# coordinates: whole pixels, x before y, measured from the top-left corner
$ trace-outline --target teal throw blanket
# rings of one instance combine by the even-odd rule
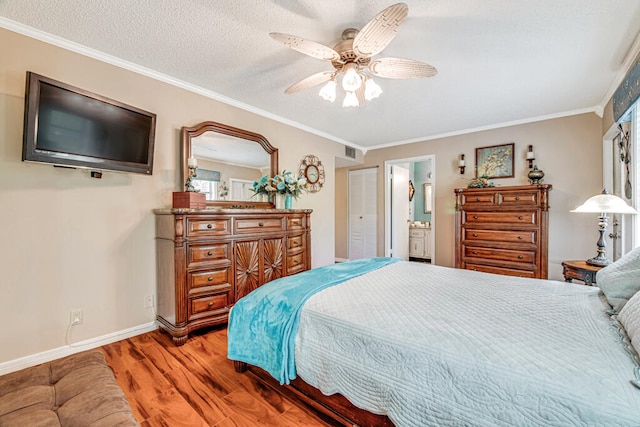
[[[287,384],[296,377],[294,354],[294,347],[300,312],[303,305],[310,297],[321,290],[395,262],[402,261],[398,258],[368,258],[324,266],[272,281],[260,287],[238,301],[232,308],[228,326],[228,359],[245,362],[261,368],[268,372],[282,384]]]

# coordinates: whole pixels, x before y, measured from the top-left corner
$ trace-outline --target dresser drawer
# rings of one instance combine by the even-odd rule
[[[284,221],[284,217],[257,217],[253,218],[234,218],[234,234],[246,234],[267,232],[276,231],[283,231],[285,228]]]
[[[532,264],[535,262],[536,252],[534,251],[525,251],[502,249],[468,246],[464,246],[464,256],[468,258],[479,258],[515,262],[528,263]]]
[[[231,234],[230,218],[220,219],[208,219],[200,218],[196,219],[187,217],[187,235],[190,237],[224,236]]]
[[[305,236],[303,235],[299,235],[297,236],[292,236],[288,237],[287,244],[287,248],[289,251],[299,249],[303,249],[305,245]]]
[[[211,265],[230,262],[230,243],[211,243],[213,244],[193,245],[188,245],[187,250],[187,267],[191,267],[204,264]]]
[[[539,193],[536,191],[505,191],[498,194],[498,204],[503,205],[531,206],[536,206],[539,204],[538,195]]]
[[[290,275],[306,270],[305,261],[305,253],[294,254],[296,255],[287,256],[287,275]]]
[[[466,263],[465,267],[466,269],[481,272],[513,276],[531,278],[536,278],[536,274],[534,271],[513,269],[508,268],[491,266],[474,264]]]
[[[227,292],[231,290],[231,284],[233,280],[231,266],[208,270],[196,271],[187,273],[187,283],[189,295],[206,292],[208,293],[224,291]]]
[[[538,216],[536,212],[488,212],[470,211],[468,212],[463,212],[463,223],[470,224],[516,224],[529,226],[534,225],[538,225]]]
[[[228,313],[231,299],[229,297],[229,293],[221,293],[219,294],[211,295],[198,298],[190,298],[189,315],[189,319],[191,320],[199,318]]]
[[[530,231],[528,230],[518,231],[486,230],[474,229],[470,229],[464,228],[464,241],[491,241],[496,242],[517,243],[536,244],[537,238],[536,240],[537,231]]]
[[[494,193],[488,192],[484,192],[480,194],[462,194],[462,203],[465,208],[473,208],[473,206],[488,206],[493,205],[495,200]]]
[[[290,215],[292,216],[287,216],[287,229],[290,230],[303,230],[305,227],[305,223],[304,216],[302,215]]]

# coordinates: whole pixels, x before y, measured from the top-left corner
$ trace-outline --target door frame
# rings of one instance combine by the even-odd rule
[[[426,161],[431,160],[431,174],[432,193],[431,200],[432,204],[431,225],[431,232],[432,232],[430,245],[432,254],[431,263],[435,264],[437,255],[435,250],[436,232],[435,226],[436,222],[436,198],[435,196],[437,187],[436,184],[436,157],[434,153],[428,155],[418,156],[407,158],[388,160],[384,162],[384,252],[387,257],[391,255],[391,211],[392,207],[391,196],[391,166],[395,164],[409,163],[412,164],[416,162]]]

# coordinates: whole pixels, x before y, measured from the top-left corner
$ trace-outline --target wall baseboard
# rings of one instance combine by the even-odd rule
[[[65,346],[27,356],[6,362],[0,363],[0,375],[6,374],[60,358],[83,351],[99,347],[111,343],[155,330],[158,327],[155,321],[147,323],[126,329]]]
[[[346,258],[345,258],[335,258],[335,263],[337,263],[346,262],[350,260]]]

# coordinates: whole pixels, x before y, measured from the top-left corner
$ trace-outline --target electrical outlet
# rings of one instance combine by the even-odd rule
[[[70,311],[70,324],[73,325],[78,325],[83,323],[83,310],[81,309],[75,309]]]
[[[154,306],[154,300],[153,295],[146,295],[144,299],[144,307],[147,308],[153,308]]]

